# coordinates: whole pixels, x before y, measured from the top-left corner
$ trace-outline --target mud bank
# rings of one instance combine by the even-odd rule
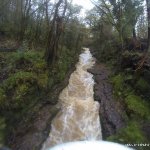
[[[105,65],[100,63],[97,60],[95,64],[94,68],[87,70],[94,75],[95,84],[94,87],[94,99],[100,103],[100,109],[99,111],[101,120],[102,130],[103,139],[105,139],[109,136],[114,134],[121,128],[125,126],[125,122],[123,118],[124,110],[120,103],[114,99],[113,94],[113,88],[111,84],[108,79],[111,74],[111,72]]]

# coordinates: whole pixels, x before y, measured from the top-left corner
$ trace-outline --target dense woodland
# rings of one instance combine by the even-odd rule
[[[110,81],[113,85],[113,90],[117,103],[120,103],[120,106],[123,106],[124,113],[122,115],[126,123],[125,127],[118,131],[114,135],[106,136],[104,139],[121,143],[148,143],[150,140],[150,125],[149,127],[150,121],[150,80],[150,54],[149,56],[150,48],[150,1],[138,0],[100,0],[98,1],[93,1],[95,7],[91,11],[87,13],[86,22],[89,26],[91,32],[93,36],[91,45],[94,50],[95,57],[101,62],[105,63],[110,67],[112,71],[112,75],[110,77]],[[146,147],[138,147],[137,145],[136,149],[149,149]]]
[[[85,19],[80,14],[82,7],[77,5],[73,5],[71,0],[59,0],[55,1],[47,0],[0,0],[0,146],[6,145],[11,148],[13,139],[17,131],[19,125],[26,125],[33,120],[40,108],[47,104],[53,105],[57,103],[57,99],[54,92],[61,84],[64,80],[68,72],[75,64],[78,60],[78,57],[81,52],[82,47],[90,47],[93,54],[99,62],[105,63],[112,71],[112,75],[109,80],[113,84],[114,92],[114,96],[124,106],[125,112],[124,117],[126,120],[126,127],[105,139],[121,143],[147,143],[150,139],[150,129],[149,125],[150,117],[150,44],[150,0],[91,0],[94,5],[93,10],[87,11]],[[142,146],[137,149],[144,149]]]

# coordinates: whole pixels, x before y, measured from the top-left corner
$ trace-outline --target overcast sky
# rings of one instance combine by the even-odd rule
[[[80,14],[84,16],[84,14],[86,10],[91,10],[89,9],[93,8],[93,5],[90,0],[73,0],[73,4],[77,4],[82,6],[83,8],[82,14]]]
[[[90,9],[94,6],[93,5],[90,0],[73,0],[73,4],[77,4],[83,6],[84,9]]]

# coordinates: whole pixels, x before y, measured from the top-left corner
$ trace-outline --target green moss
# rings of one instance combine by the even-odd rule
[[[11,63],[16,63],[20,60],[23,59],[30,62],[34,61],[38,61],[41,60],[41,59],[43,55],[44,54],[34,51],[26,51],[24,52],[15,52],[10,55],[8,55],[8,58]]]
[[[150,116],[150,112],[148,103],[142,99],[140,97],[133,94],[128,95],[125,100],[125,101],[127,105],[128,110],[132,111],[130,112],[133,113],[139,116],[140,117],[141,117],[145,118],[150,119],[149,116]]]
[[[25,84],[22,84],[18,86],[15,91],[15,98],[16,100],[20,100],[23,99],[24,96],[28,93],[29,89],[29,85]]]
[[[142,78],[141,78],[137,81],[136,85],[136,89],[137,89],[141,92],[145,94],[145,92],[150,92],[150,86],[147,81],[146,81]]]
[[[3,86],[5,89],[6,90],[14,89],[17,85],[24,83],[26,83],[33,84],[36,80],[36,74],[32,73],[33,72],[28,72],[20,71],[16,73],[10,75],[8,79],[5,80]]]
[[[48,77],[47,73],[42,73],[44,74],[39,74],[37,78],[38,78],[37,81],[39,87],[42,88],[47,88],[48,82]]]
[[[137,122],[133,121],[132,121],[127,125],[128,126],[122,129],[115,135],[108,137],[107,140],[117,142],[126,144],[128,143],[132,144],[137,143],[143,143],[147,142],[147,138],[146,140],[145,136],[141,130],[139,124]]]
[[[0,97],[0,108],[7,109],[27,108],[25,106],[29,105],[35,101],[36,97],[42,94],[46,91],[48,83],[48,68],[47,68],[45,60],[43,58],[43,53],[34,51],[25,51],[23,52],[18,52],[10,53],[5,56],[6,62],[5,64],[7,69],[8,74],[8,78],[4,80],[0,87],[1,87],[2,90],[0,90],[0,95],[5,95]],[[55,76],[50,77],[53,79],[54,77]]]
[[[117,96],[121,96],[124,88],[124,76],[121,74],[119,74],[115,76],[111,79],[114,89],[114,94]]]
[[[67,72],[72,64],[74,63],[75,56],[78,56],[77,52],[72,51],[64,47],[61,52],[60,56],[53,67],[48,68],[45,61],[43,57],[43,53],[41,53],[34,51],[29,51],[9,53],[5,57],[4,65],[1,65],[5,67],[6,73],[6,78],[0,86],[0,108],[6,120],[8,132],[14,131],[20,121],[27,120],[33,117],[33,111],[38,111],[35,106],[39,106],[38,109],[42,105],[44,100],[48,97],[48,92],[52,92],[51,90],[53,86],[63,81]]]
[[[13,71],[16,70],[33,71],[38,72],[38,71],[42,72],[41,71],[46,68],[46,64],[43,58],[43,54],[38,52],[32,51],[27,51],[23,52],[15,52],[7,56],[7,60],[8,68]]]
[[[41,61],[35,62],[34,61],[33,65],[32,69],[33,67],[33,71],[40,73],[42,73],[47,69],[46,62],[42,60]]]
[[[30,102],[35,100],[32,100],[32,98],[33,95],[37,96],[37,91],[39,94],[43,92],[47,87],[48,78],[47,73],[39,74],[34,73],[32,72],[28,72],[20,71],[16,73],[10,75],[8,79],[7,79],[3,82],[2,86],[5,92],[6,94],[7,92],[7,97],[5,101],[3,99],[3,103],[0,103],[1,104],[0,107],[3,108],[7,108],[11,109],[16,108],[20,108],[28,104],[33,102]],[[38,90],[39,88],[40,90],[40,91]]]

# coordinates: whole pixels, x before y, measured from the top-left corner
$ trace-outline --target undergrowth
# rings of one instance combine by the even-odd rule
[[[129,143],[133,144],[136,143],[136,144],[148,142],[148,140],[144,133],[142,129],[142,122],[149,122],[150,120],[150,104],[148,99],[147,98],[147,93],[150,89],[149,83],[144,80],[146,79],[141,78],[137,78],[136,74],[124,72],[119,72],[119,73],[113,76],[110,80],[113,85],[113,90],[116,101],[117,99],[124,106],[126,113],[128,117],[126,124],[127,124],[126,127],[117,132],[116,134],[109,137],[108,136],[108,140],[125,144]],[[144,148],[138,147],[137,148],[137,149],[142,150],[144,150]]]
[[[52,87],[62,82],[64,79],[68,71],[75,62],[77,60],[78,54],[74,55],[74,51],[72,51],[63,47],[60,57],[55,64],[55,66],[48,68],[44,59],[44,53],[36,51],[29,51],[19,52],[21,51],[10,53],[0,53],[0,57],[2,61],[0,61],[0,71],[1,69],[0,78],[0,118],[0,144],[4,144],[6,139],[6,135],[13,131],[14,132],[17,127],[19,122],[25,120],[23,121],[30,120],[33,116],[34,112],[38,111],[37,104],[42,103],[47,100],[48,96],[51,91]],[[49,102],[51,99],[49,96]]]

